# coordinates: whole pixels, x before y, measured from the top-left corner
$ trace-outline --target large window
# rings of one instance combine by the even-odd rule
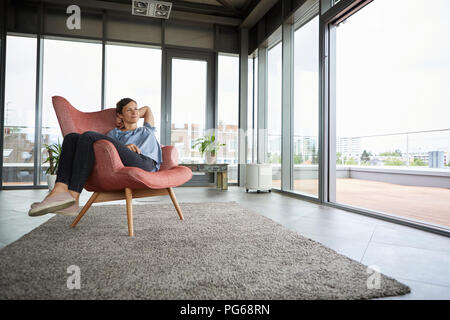
[[[217,143],[225,143],[225,146],[220,149],[217,156],[217,163],[228,163],[228,178],[229,182],[237,182],[238,146],[239,100],[239,57],[220,54],[218,61],[218,116]]]
[[[448,182],[450,178],[450,48],[450,2],[446,0],[436,0],[426,4],[419,0],[378,0],[372,2],[336,27],[336,202],[440,226],[450,227],[450,191]]]
[[[300,193],[317,197],[318,195],[318,151],[319,141],[318,137],[319,93],[319,17],[317,16],[308,22],[295,31],[294,38],[295,43],[294,50],[294,112],[293,159],[294,191]]]
[[[154,116],[156,130],[156,136],[160,141],[161,101],[161,49],[150,48],[146,47],[135,47],[119,45],[106,45],[106,103],[105,108],[115,108],[118,101],[123,98],[128,97],[136,101],[139,107],[146,106],[150,107]],[[138,124],[142,125],[143,119]]]
[[[72,41],[44,39],[43,89],[42,137],[42,145],[55,143],[59,140],[62,144],[62,137],[61,132],[52,103],[52,96],[61,96],[68,100],[74,107],[81,111],[88,112],[97,111],[101,110],[102,56],[102,47],[100,43],[91,43]],[[41,162],[48,156],[43,148],[41,158]]]
[[[282,43],[280,42],[268,51],[268,121],[267,127],[268,141],[267,158],[272,167],[272,186],[275,188],[281,188],[281,115],[282,93]]]
[[[34,164],[35,128],[36,63],[36,52],[37,42],[36,38],[8,36],[7,41],[6,59],[5,92],[4,132],[3,151],[3,186],[20,185],[32,185],[35,171]]]

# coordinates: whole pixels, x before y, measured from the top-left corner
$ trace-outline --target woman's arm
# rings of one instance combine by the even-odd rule
[[[150,124],[150,125],[154,127],[154,117],[150,107],[146,106],[143,107],[139,109],[139,116],[140,118],[144,118],[144,122],[146,122]]]

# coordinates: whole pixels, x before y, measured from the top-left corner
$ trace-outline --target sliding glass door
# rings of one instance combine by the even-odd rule
[[[212,54],[205,54],[193,52],[173,50],[168,50],[166,61],[167,65],[167,84],[166,107],[164,119],[165,134],[163,143],[172,145],[177,148],[180,163],[203,163],[204,159],[198,149],[193,147],[194,141],[202,137],[206,134],[212,134],[214,126],[214,116],[213,95],[211,90],[214,90],[212,83],[212,64],[213,58]]]

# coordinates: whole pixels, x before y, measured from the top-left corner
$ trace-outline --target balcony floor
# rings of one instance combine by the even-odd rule
[[[342,204],[363,208],[406,218],[420,221],[450,228],[450,189],[443,188],[401,185],[377,181],[346,178],[338,178],[336,184],[336,202]],[[317,196],[318,192],[318,179],[306,179],[304,180],[294,180],[294,187],[295,192],[303,193],[308,195]],[[273,180],[273,187],[280,187],[280,180]]]

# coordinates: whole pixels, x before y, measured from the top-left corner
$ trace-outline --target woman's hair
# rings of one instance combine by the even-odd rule
[[[136,101],[130,98],[124,98],[117,102],[116,107],[116,113],[121,114],[122,114],[122,110],[124,106],[131,102],[135,102],[136,104]]]

